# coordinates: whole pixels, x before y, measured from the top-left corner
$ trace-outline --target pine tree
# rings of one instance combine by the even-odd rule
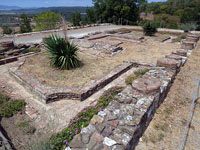
[[[30,32],[32,31],[30,23],[31,22],[30,18],[27,18],[29,17],[25,14],[22,14],[21,17],[20,31],[21,33],[25,33]]]

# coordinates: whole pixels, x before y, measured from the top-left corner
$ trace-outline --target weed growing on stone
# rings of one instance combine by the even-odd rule
[[[166,132],[169,125],[166,123],[162,124],[157,124],[153,127],[157,130],[160,130]]]
[[[126,85],[131,85],[133,81],[139,78],[143,78],[141,77],[149,71],[149,69],[141,69],[139,70],[133,73],[135,74],[133,75],[128,76],[125,80]]]
[[[163,140],[164,138],[164,133],[163,135],[162,133],[158,135],[158,140],[159,142]]]
[[[17,126],[22,129],[24,133],[29,134],[34,134],[36,130],[36,128],[32,126],[31,126],[29,121],[23,121],[19,123],[18,124]]]
[[[152,136],[151,135],[150,140],[152,143],[156,143],[162,141],[164,138],[164,134],[161,133],[157,136]]]
[[[100,98],[95,106],[91,106],[84,108],[81,112],[76,115],[76,117],[71,120],[68,126],[64,130],[57,134],[52,136],[50,139],[51,145],[52,143],[53,150],[60,150],[64,148],[69,145],[69,144],[75,135],[79,134],[82,128],[84,128],[88,126],[93,116],[98,114],[99,111],[103,111],[109,104],[114,98],[117,94],[121,92],[123,88],[121,87],[114,87],[105,92],[105,94]]]

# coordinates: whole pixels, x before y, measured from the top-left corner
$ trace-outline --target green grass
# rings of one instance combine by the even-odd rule
[[[126,85],[131,85],[133,81],[139,78],[143,78],[141,77],[146,74],[149,70],[150,69],[141,69],[139,70],[133,73],[135,74],[128,76],[125,80]]]

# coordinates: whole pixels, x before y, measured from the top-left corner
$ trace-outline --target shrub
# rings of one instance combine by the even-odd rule
[[[155,24],[148,21],[149,22],[144,23],[143,28],[144,34],[148,36],[152,36],[157,32],[157,28]]]
[[[70,41],[65,41],[65,39],[57,36],[58,35],[52,35],[48,38],[44,39],[45,47],[47,48],[49,56],[50,62],[51,65],[60,69],[72,69],[80,66],[80,62],[78,58],[77,53],[79,49],[78,48],[75,44],[68,42]]]
[[[196,30],[197,26],[195,23],[185,23],[187,24],[183,24],[178,27],[186,32],[192,31]]]
[[[121,92],[123,88],[121,87],[115,87],[108,90],[108,91],[104,93],[104,95],[100,98],[95,106],[92,106],[84,108],[81,112],[77,114],[77,116],[70,121],[69,126],[59,133],[57,134],[52,136],[50,140],[52,142],[50,142],[53,148],[53,150],[60,150],[64,148],[69,145],[69,144],[75,135],[80,133],[81,129],[88,126],[90,121],[94,115],[98,114],[99,111],[103,111],[109,104],[114,98],[117,94]]]
[[[9,25],[4,25],[3,27],[2,25],[3,33],[4,34],[12,34],[12,30]]]
[[[149,69],[143,69],[139,70],[135,72],[134,71],[134,75],[128,76],[125,80],[126,85],[131,85],[133,81],[134,80],[135,80],[142,77],[145,73],[149,71]]]
[[[23,110],[26,104],[24,100],[12,100],[5,102],[2,104],[1,103],[0,110],[0,116],[3,117],[12,117],[14,114]]]

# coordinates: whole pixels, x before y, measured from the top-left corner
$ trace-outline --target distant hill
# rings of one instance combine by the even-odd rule
[[[15,6],[10,6],[0,5],[0,10],[10,10],[17,9],[21,9],[21,7]]]
[[[38,14],[42,12],[44,12],[48,10],[53,11],[51,12],[59,13],[63,16],[65,16],[66,20],[70,20],[71,14],[77,12],[81,13],[82,14],[86,13],[87,7],[50,7],[34,8],[27,8],[13,7],[13,9],[11,10],[6,9],[2,10],[0,8],[0,18],[3,17],[9,17],[13,16],[14,17],[18,17],[23,13],[27,14],[29,17],[33,17]],[[10,7],[9,7],[10,9],[12,8]],[[5,18],[4,20],[6,20]]]

